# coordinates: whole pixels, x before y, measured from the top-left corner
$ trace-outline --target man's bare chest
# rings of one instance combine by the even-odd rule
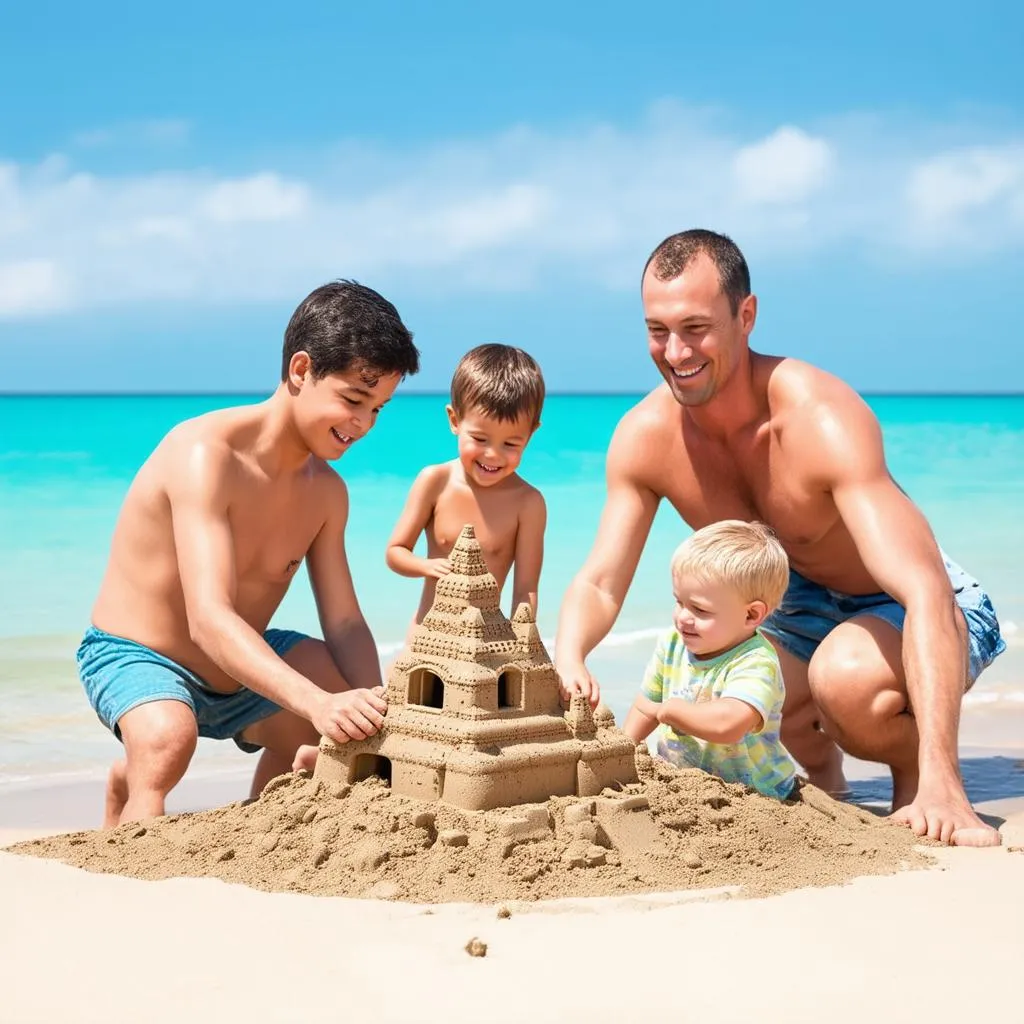
[[[772,527],[787,549],[801,548],[814,543],[830,531],[838,514],[831,496],[808,484],[798,466],[793,466],[784,453],[766,446],[740,454],[717,452],[695,457],[689,453],[665,467],[663,496],[668,499],[685,521],[695,529],[723,519],[738,519],[763,522]]]

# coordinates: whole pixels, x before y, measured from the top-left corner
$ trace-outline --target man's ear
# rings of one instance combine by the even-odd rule
[[[746,625],[751,628],[756,628],[762,624],[768,615],[768,609],[766,603],[760,600],[756,600],[748,604],[746,615]]]
[[[458,434],[459,420],[458,415],[450,403],[446,407],[450,427],[452,434]]]

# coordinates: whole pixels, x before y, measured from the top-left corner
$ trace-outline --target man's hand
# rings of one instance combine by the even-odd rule
[[[424,577],[429,578],[441,579],[452,572],[452,565],[449,559],[444,558],[424,559],[423,561]]]
[[[600,687],[596,679],[592,677],[584,664],[580,663],[572,666],[560,666],[556,667],[563,699],[568,703],[574,694],[579,693],[586,697],[592,709],[596,708],[600,700]]]
[[[963,796],[958,786],[947,791],[940,789],[930,790],[920,787],[914,801],[905,807],[894,809],[892,820],[910,827],[917,836],[925,836],[955,846],[996,846],[1001,844],[1000,833],[983,823]]]
[[[365,739],[375,734],[383,724],[387,708],[384,687],[376,687],[372,690],[359,688],[337,693],[324,693],[311,719],[312,723],[319,733],[340,744],[353,740]]]

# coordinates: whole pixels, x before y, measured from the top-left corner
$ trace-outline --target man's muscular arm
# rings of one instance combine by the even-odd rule
[[[600,699],[599,686],[586,669],[585,658],[612,628],[632,581],[657,510],[659,496],[638,480],[637,467],[644,454],[635,411],[627,415],[617,428],[609,449],[606,468],[607,496],[595,541],[588,558],[568,589],[562,601],[556,639],[556,666],[565,695],[581,691],[595,707]]]
[[[885,464],[881,431],[873,414],[854,393],[839,390],[815,414],[813,427],[800,438],[809,464],[817,467],[869,573],[906,611],[903,639],[903,659],[908,697],[919,735],[919,786],[916,800],[898,815],[918,833],[948,842],[956,830],[983,828],[966,799],[959,773],[957,746],[960,705],[966,682],[967,650],[959,613],[938,547],[924,515],[892,480]]]
[[[232,475],[235,471],[232,453],[225,447],[214,443],[191,444],[177,454],[177,473],[168,488],[177,558],[191,638],[222,670],[242,684],[321,727],[324,691],[285,663],[235,609],[236,581],[233,540],[228,514]],[[331,723],[325,733],[342,742],[349,736]]]

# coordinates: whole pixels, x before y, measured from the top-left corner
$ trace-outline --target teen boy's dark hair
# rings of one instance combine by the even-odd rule
[[[319,287],[307,296],[293,313],[285,332],[282,359],[282,380],[287,379],[289,364],[294,353],[304,351],[310,356],[312,376],[317,379],[354,368],[364,369],[374,376],[397,373],[403,376],[418,373],[419,353],[413,342],[413,335],[404,325],[394,305],[374,290],[350,280],[340,280]]]

